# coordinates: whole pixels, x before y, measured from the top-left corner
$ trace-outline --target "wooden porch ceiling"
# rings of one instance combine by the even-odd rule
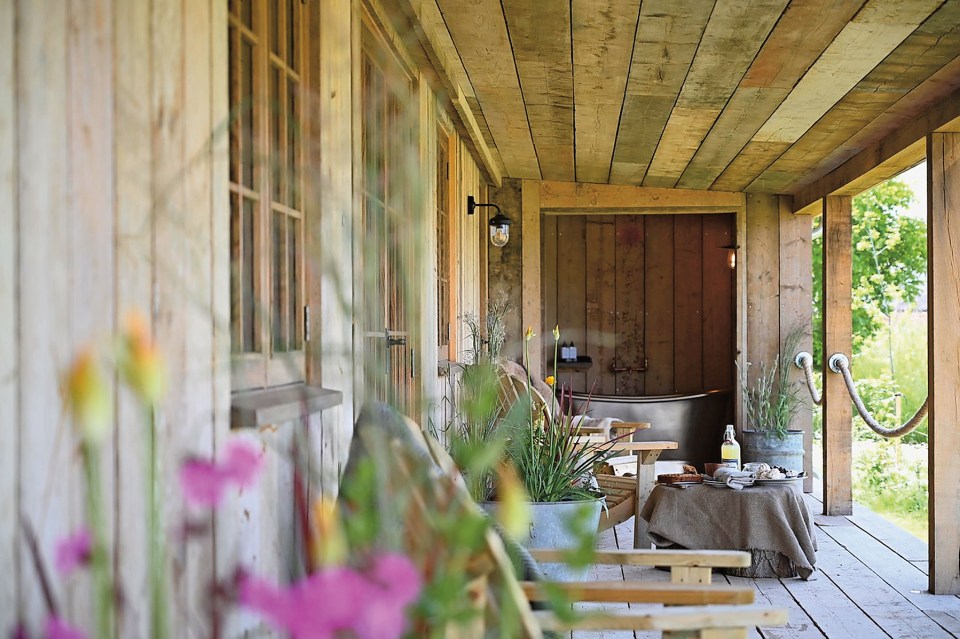
[[[448,45],[448,66],[456,69],[462,104],[468,108],[493,157],[507,177],[733,191],[794,193],[913,120],[960,88],[960,0],[495,0],[436,0],[440,18],[433,25]]]

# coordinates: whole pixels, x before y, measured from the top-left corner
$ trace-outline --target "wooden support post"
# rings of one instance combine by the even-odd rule
[[[522,330],[531,326],[538,335],[530,345],[529,373],[535,377],[543,377],[542,355],[544,350],[539,346],[547,339],[551,344],[553,339],[547,327],[542,326],[541,257],[541,235],[540,184],[538,180],[522,180],[521,200],[522,214],[522,270],[521,274],[522,292]]]
[[[842,353],[850,358],[852,346],[852,320],[851,301],[852,275],[851,196],[829,196],[824,200],[823,213],[823,355],[823,397],[824,515],[852,515],[852,410],[851,401],[841,376],[829,371],[828,360],[833,353]]]
[[[927,137],[928,239],[928,377],[929,399],[928,432],[929,512],[929,590],[936,594],[960,594],[960,478],[956,471],[956,455],[960,445],[960,404],[957,399],[960,382],[960,334],[956,319],[960,314],[960,264],[957,259],[956,248],[960,242],[960,133],[934,133]]]

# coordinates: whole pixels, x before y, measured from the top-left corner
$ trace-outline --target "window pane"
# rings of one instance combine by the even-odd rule
[[[299,34],[297,30],[299,22],[299,15],[298,11],[300,3],[299,0],[287,0],[287,61],[293,70],[298,70],[299,42]]]
[[[240,294],[242,301],[243,314],[242,316],[243,352],[254,352],[259,351],[256,328],[255,275],[255,231],[256,227],[254,218],[255,202],[245,198],[243,202],[242,243],[242,278]]]
[[[288,193],[286,203],[293,208],[300,210],[298,186],[299,182],[298,175],[300,171],[299,159],[298,122],[299,124],[296,95],[296,83],[292,80],[288,80],[288,89],[287,96],[289,104],[289,114],[287,124],[287,141]]]
[[[244,24],[251,28],[253,27],[252,10],[252,6],[253,0],[240,0],[241,8],[241,16]]]
[[[231,119],[229,129],[229,180],[235,184],[240,182],[239,171],[239,140],[240,130],[238,108],[240,101],[240,96],[237,50],[237,30],[231,26],[228,31],[228,83],[229,103]]]
[[[273,180],[272,197],[275,202],[283,202],[285,198],[285,156],[282,151],[282,146],[285,136],[283,121],[284,102],[281,93],[283,89],[280,69],[271,65],[269,102],[271,114],[271,164]]]
[[[267,4],[268,26],[270,51],[279,55],[281,54],[280,50],[281,40],[279,36],[280,20],[278,13],[280,8],[275,0],[268,0]]]
[[[241,45],[241,80],[237,103],[242,123],[240,142],[242,157],[242,183],[250,188],[256,188],[254,176],[254,146],[253,142],[256,138],[254,127],[253,96],[253,60],[254,48],[245,38]]]
[[[230,315],[231,327],[231,348],[233,352],[242,352],[244,345],[242,339],[242,304],[241,271],[242,267],[241,256],[242,252],[241,245],[241,234],[242,222],[239,209],[239,199],[237,195],[230,195],[230,251],[231,262],[230,279],[231,301]]]
[[[286,302],[284,294],[285,284],[284,272],[285,260],[285,223],[286,215],[274,211],[272,217],[272,298],[271,302],[272,314],[273,350],[278,353],[288,350],[287,327],[285,320],[285,308]]]
[[[290,346],[291,350],[300,350],[302,346],[302,322],[300,321],[302,304],[300,293],[299,267],[300,253],[301,221],[291,217],[288,221],[288,264],[287,268],[288,278],[288,292],[289,306],[288,315]]]

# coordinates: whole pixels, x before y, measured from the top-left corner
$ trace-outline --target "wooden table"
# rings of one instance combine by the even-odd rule
[[[647,522],[641,518],[639,514],[651,493],[654,487],[656,478],[655,463],[664,450],[676,450],[679,444],[675,441],[648,441],[646,442],[618,442],[613,445],[614,450],[623,451],[629,451],[637,454],[636,490],[635,510],[634,543],[634,548],[649,548],[652,544],[647,534]]]

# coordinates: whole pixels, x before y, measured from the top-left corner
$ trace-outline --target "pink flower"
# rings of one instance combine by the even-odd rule
[[[50,617],[46,622],[44,635],[46,639],[86,639],[86,636],[79,630],[69,625],[62,620],[56,617]]]
[[[86,566],[90,562],[93,540],[90,531],[85,527],[64,538],[58,542],[56,550],[56,568],[62,575],[67,576],[80,566]]]
[[[222,464],[197,459],[187,461],[181,466],[179,478],[184,495],[188,502],[198,506],[215,506],[219,504],[227,488],[232,484],[242,487],[250,485],[256,478],[262,466],[262,454],[250,444],[240,441],[234,441],[229,444]]]
[[[405,629],[405,609],[420,595],[421,577],[413,565],[404,555],[384,554],[375,557],[366,573],[345,566],[325,569],[285,589],[256,578],[245,577],[239,587],[239,601],[243,606],[260,614],[275,628],[287,633],[294,639],[333,639],[350,630],[360,639],[398,639]]]

